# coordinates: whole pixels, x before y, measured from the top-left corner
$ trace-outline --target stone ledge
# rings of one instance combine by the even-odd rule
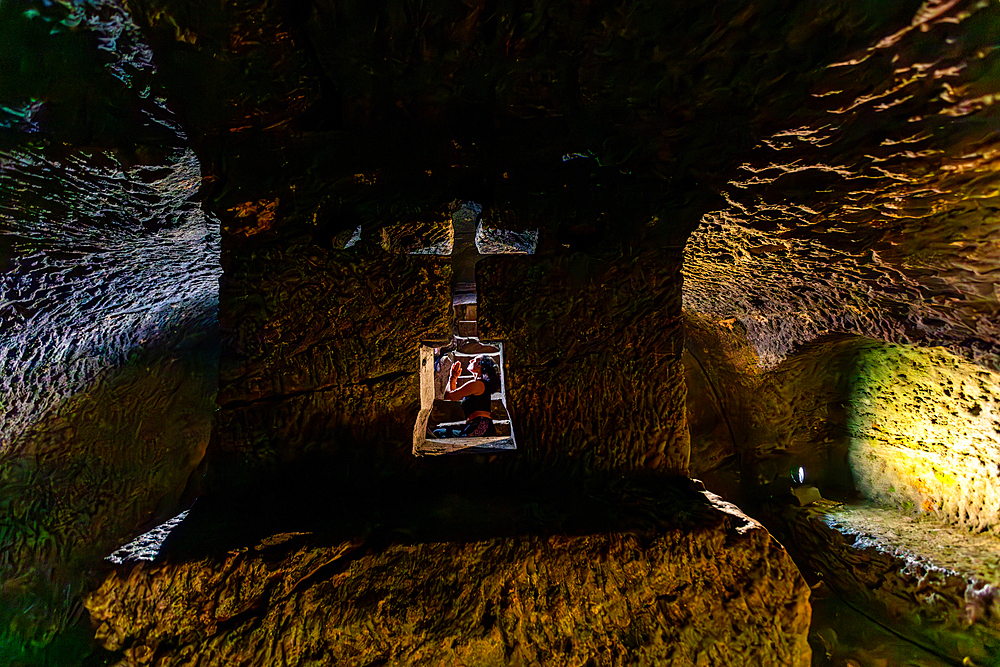
[[[488,453],[498,451],[513,451],[517,449],[513,438],[509,436],[494,436],[490,437],[465,437],[443,438],[427,438],[417,454],[422,455],[441,455],[455,453]]]
[[[614,505],[589,497],[512,500],[444,497],[438,505],[419,510],[426,529],[411,528],[407,541],[332,536],[322,532],[279,533],[224,553],[122,568],[108,578],[85,602],[105,648],[124,651],[124,665],[364,665],[368,664],[569,665],[589,664],[780,665],[808,667],[809,589],[784,550],[762,526],[710,493],[672,491],[666,480],[657,499],[635,492]],[[464,522],[479,525],[479,532],[460,528],[450,540],[441,531]]]
[[[1000,652],[1000,590],[996,585],[1000,571],[1000,539],[987,535],[971,535],[967,531],[898,510],[870,505],[846,505],[822,499],[807,507],[785,506],[768,508],[788,535],[780,535],[801,557],[799,564],[820,575],[846,601],[886,627],[933,652],[961,664],[993,665]]]

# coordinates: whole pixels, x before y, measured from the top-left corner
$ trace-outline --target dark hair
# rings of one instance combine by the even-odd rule
[[[492,358],[484,356],[479,356],[478,358],[480,365],[480,372],[481,378],[484,383],[487,392],[494,393],[500,390],[500,373],[498,368]]]

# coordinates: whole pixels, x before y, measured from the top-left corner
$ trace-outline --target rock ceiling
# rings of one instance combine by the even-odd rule
[[[10,44],[4,56],[17,74],[3,88],[10,142],[30,138],[114,148],[125,162],[141,161],[183,139],[161,109],[167,99],[202,161],[207,206],[222,216],[250,205],[277,208],[285,232],[322,245],[356,224],[384,225],[430,214],[457,198],[482,202],[490,224],[513,229],[543,227],[540,252],[563,245],[590,252],[628,252],[638,244],[680,245],[697,226],[687,245],[685,297],[687,308],[743,322],[764,364],[774,363],[796,344],[832,330],[891,340],[944,345],[987,366],[998,365],[996,183],[999,7],[984,1],[870,2],[610,3],[487,2],[483,1],[265,3],[252,1],[205,6],[179,0],[136,0],[128,5],[149,46],[114,4],[40,6],[7,22],[39,46]],[[51,57],[27,61],[12,58],[42,47]],[[563,163],[566,153],[586,156]]]

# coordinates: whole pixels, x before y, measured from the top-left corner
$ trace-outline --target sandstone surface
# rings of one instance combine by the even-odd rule
[[[583,664],[808,665],[809,590],[781,546],[760,525],[711,493],[660,484],[617,494],[574,498],[482,496],[416,501],[418,522],[392,539],[346,538],[323,532],[279,533],[206,558],[175,559],[168,550],[159,562],[122,569],[108,578],[86,602],[105,648],[123,651],[125,665],[349,665],[386,664],[569,665]],[[456,528],[466,537],[457,541],[443,538]]]

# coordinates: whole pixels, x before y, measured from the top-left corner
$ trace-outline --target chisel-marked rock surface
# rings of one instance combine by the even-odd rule
[[[679,272],[679,254],[666,251],[649,251],[632,258],[608,262],[579,253],[564,257],[491,257],[478,265],[481,298],[478,314],[481,338],[504,340],[509,404],[516,423],[522,458],[532,465],[566,465],[586,471],[652,469],[671,474],[687,474],[688,442],[684,408]]]
[[[999,85],[996,43],[1000,22],[1000,8],[991,2],[930,0],[922,3],[880,3],[865,19],[890,19],[882,24],[849,19],[858,3],[826,2],[802,7],[783,34],[785,48],[815,55],[833,32],[852,23],[860,43],[809,61],[809,68],[784,72],[767,105],[760,108],[754,146],[716,183],[728,204],[705,216],[685,248],[685,308],[743,322],[764,366],[773,366],[797,345],[832,330],[889,341],[944,345],[959,355],[996,368],[1000,346],[1000,272],[996,122]],[[783,105],[797,99],[793,109]]]
[[[323,451],[349,466],[361,464],[368,468],[405,466],[412,461],[412,432],[418,408],[418,349],[422,337],[450,334],[449,258],[360,250],[287,252],[271,248],[231,262],[220,293],[223,352],[221,361],[219,435],[219,452],[238,468],[266,469],[276,461],[291,460],[310,452]]]
[[[103,646],[124,653],[124,665],[339,665],[399,664],[552,665],[662,663],[693,665],[810,665],[810,653],[805,637],[809,622],[808,588],[780,545],[760,525],[714,495],[662,482],[658,487],[578,496],[439,495],[414,501],[385,521],[382,535],[339,536],[326,530],[286,532],[230,544],[230,550],[200,557],[171,556],[169,546],[160,561],[114,572],[86,602]]]
[[[26,150],[5,153],[0,171],[0,240],[11,250],[0,279],[0,612],[0,663],[8,647],[17,656],[23,641],[42,646],[73,619],[86,571],[145,524],[170,517],[208,447],[218,372],[218,225],[190,199],[200,182],[198,162],[190,151],[175,151],[160,163],[127,168],[108,152],[73,152],[58,159]]]

